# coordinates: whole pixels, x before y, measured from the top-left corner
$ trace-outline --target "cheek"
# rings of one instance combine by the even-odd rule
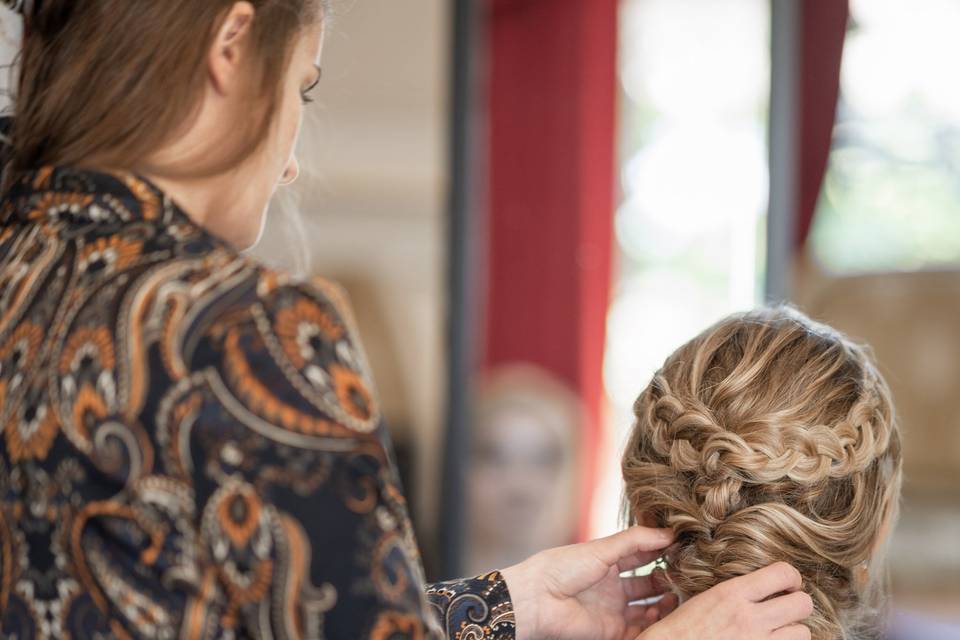
[[[303,105],[300,100],[299,93],[297,99],[285,111],[284,117],[281,127],[281,143],[280,154],[284,163],[288,161],[293,153],[301,127],[303,115]]]
[[[262,176],[264,183],[268,183],[271,190],[277,187],[285,169],[293,154],[300,127],[300,121],[302,117],[302,107],[298,92],[296,101],[286,98],[278,111],[269,142],[263,155]]]

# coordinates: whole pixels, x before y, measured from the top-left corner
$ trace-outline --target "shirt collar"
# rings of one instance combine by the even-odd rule
[[[14,176],[3,200],[3,207],[0,216],[4,224],[14,220],[25,222],[38,222],[54,220],[82,223],[117,223],[148,222],[162,224],[192,224],[188,216],[167,196],[146,178],[129,172],[104,172],[72,167],[45,167],[20,173]]]

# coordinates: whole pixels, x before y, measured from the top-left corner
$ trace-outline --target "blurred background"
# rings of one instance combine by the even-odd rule
[[[960,391],[960,87],[955,68],[960,58],[960,3],[951,0],[336,0],[324,50],[322,91],[309,113],[300,147],[301,179],[278,200],[257,255],[274,264],[339,280],[349,290],[379,386],[431,579],[503,567],[541,548],[608,533],[619,527],[619,453],[631,425],[631,403],[671,351],[717,319],[767,301],[786,300],[872,346],[895,394],[905,436],[906,480],[902,513],[890,555],[897,604],[960,620],[960,412],[953,402]],[[3,17],[5,47],[14,47],[7,15]]]
[[[619,453],[631,425],[631,404],[668,353],[715,320],[766,301],[787,300],[873,346],[897,400],[905,435],[906,477],[902,514],[890,555],[898,604],[960,620],[960,413],[953,402],[960,388],[960,87],[953,69],[960,58],[960,4],[952,0],[429,0],[340,0],[326,40],[323,91],[301,139],[302,178],[277,206],[259,254],[269,261],[339,279],[351,293],[398,452],[429,572],[433,579],[501,567],[543,547],[613,532],[619,525]]]

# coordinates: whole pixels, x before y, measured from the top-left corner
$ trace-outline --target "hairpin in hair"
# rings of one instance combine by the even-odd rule
[[[32,11],[34,6],[35,0],[2,0],[2,3],[10,9],[23,15],[29,15]]]

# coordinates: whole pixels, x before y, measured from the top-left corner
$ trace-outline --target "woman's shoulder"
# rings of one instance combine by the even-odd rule
[[[169,371],[175,381],[202,376],[225,403],[243,407],[253,418],[282,430],[307,436],[342,438],[379,434],[380,415],[367,358],[361,345],[346,291],[336,283],[320,277],[300,277],[283,270],[269,267],[249,256],[226,250],[213,250],[201,260],[201,272],[181,274],[177,282],[192,291],[177,314],[166,316],[171,324],[160,334],[172,336],[160,349],[170,354],[162,360],[171,364]],[[169,280],[153,290],[171,289]]]
[[[244,410],[258,420],[303,433],[353,437],[378,431],[380,417],[370,373],[344,289],[326,279],[298,277],[270,267],[224,243],[194,223],[149,182],[129,174],[108,175],[56,167],[22,177],[3,199],[5,225],[0,236],[0,279],[16,309],[47,309],[30,320],[37,326],[57,329],[48,333],[65,357],[89,343],[89,335],[101,335],[107,355],[114,354],[118,410],[134,414],[157,405],[169,391],[205,379],[226,402]],[[30,303],[38,298],[50,299],[47,305]]]
[[[284,397],[293,398],[306,410],[298,415],[310,424],[296,425],[297,412],[284,411],[280,406],[275,407],[273,418],[289,428],[342,435],[374,432],[379,425],[380,417],[369,365],[360,341],[346,291],[336,283],[320,277],[304,278],[257,264],[254,294],[238,315],[224,318],[225,323],[218,330],[223,358],[221,362],[226,378],[235,383],[237,392],[258,406],[269,407],[282,397],[269,397],[270,387],[263,382],[268,378],[275,385],[290,392]],[[310,420],[311,415],[322,416],[333,423],[322,420],[318,423]]]

